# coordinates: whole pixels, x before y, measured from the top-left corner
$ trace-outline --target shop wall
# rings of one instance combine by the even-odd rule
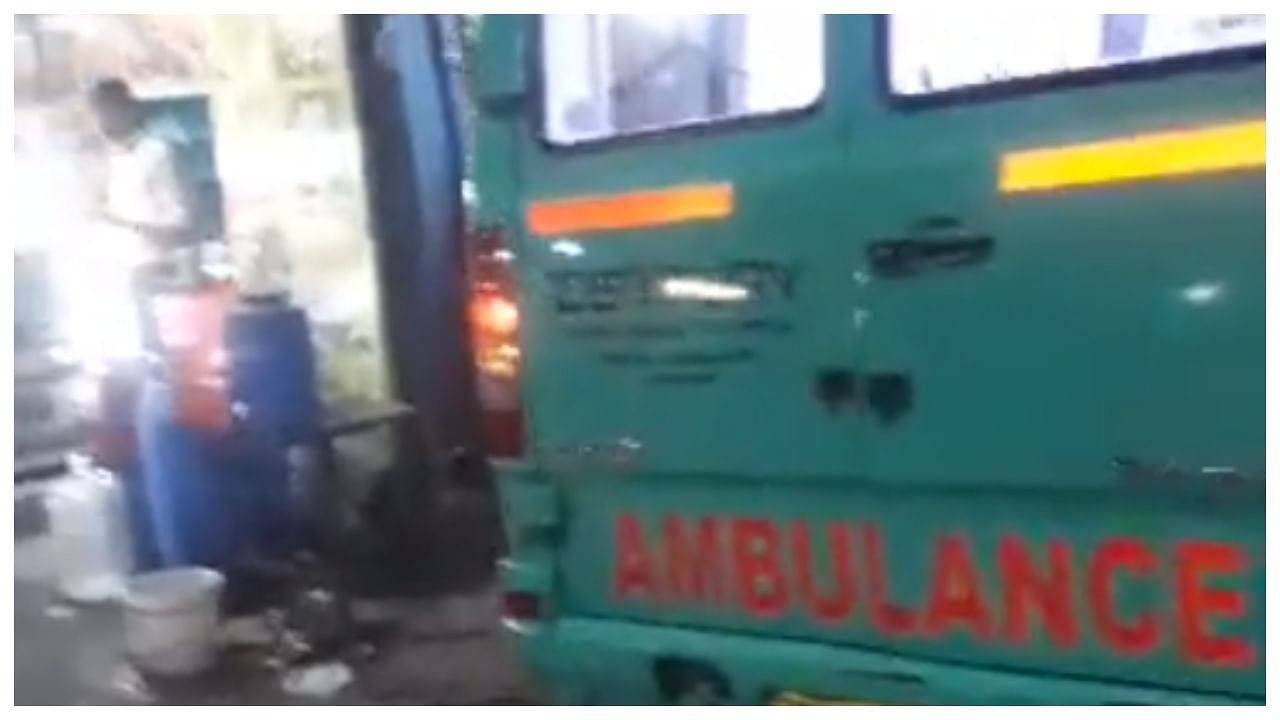
[[[382,335],[373,240],[369,231],[359,130],[355,122],[341,16],[330,15],[222,16],[178,15],[40,15],[15,18],[15,106],[21,122],[15,123],[15,147],[37,175],[49,175],[53,168],[73,168],[74,181],[44,182],[28,191],[23,207],[57,209],[41,215],[28,211],[22,231],[29,245],[54,236],[67,243],[86,242],[96,183],[100,183],[102,148],[84,104],[84,92],[95,79],[114,76],[127,80],[146,100],[198,94],[207,98],[225,211],[225,236],[234,258],[243,263],[264,240],[285,249],[288,289],[313,318],[325,397],[329,400],[384,400],[389,390]]]

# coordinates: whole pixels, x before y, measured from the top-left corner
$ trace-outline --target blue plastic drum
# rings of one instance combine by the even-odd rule
[[[173,391],[167,383],[151,379],[143,384],[139,407],[138,435],[143,479],[161,565],[168,567],[190,565],[226,567],[236,555],[237,533],[233,523],[224,480],[225,474],[216,449],[220,439],[181,425],[174,412]]]
[[[320,421],[320,406],[316,385],[316,363],[307,318],[302,310],[282,302],[244,303],[234,309],[227,318],[225,336],[230,356],[232,399],[245,411],[244,415],[257,430],[270,432],[282,446],[314,440]]]
[[[142,393],[139,428],[142,471],[161,567],[200,565],[229,571],[254,560],[286,558],[298,547],[298,510],[290,489],[285,452],[266,430],[247,422],[237,424],[228,434],[182,426],[173,412],[172,390],[165,382],[147,381]]]

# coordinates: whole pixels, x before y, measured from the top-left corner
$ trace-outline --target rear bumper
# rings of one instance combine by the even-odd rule
[[[1162,690],[1155,688],[978,669],[960,665],[910,660],[887,654],[812,643],[608,620],[567,619],[548,624],[511,626],[527,664],[558,702],[580,704],[656,704],[681,700],[676,696],[692,673],[707,687],[725,693],[720,701],[733,704],[766,704],[783,693],[797,693],[811,698],[893,704],[1206,704],[1213,705],[1258,704],[1264,699]],[[677,669],[674,685],[670,670]]]

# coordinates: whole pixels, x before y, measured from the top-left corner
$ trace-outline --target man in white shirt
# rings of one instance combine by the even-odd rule
[[[158,330],[152,315],[151,299],[162,286],[173,286],[175,279],[191,276],[190,264],[198,260],[198,255],[176,252],[195,244],[194,217],[188,183],[182,175],[176,146],[148,121],[146,109],[123,80],[110,79],[99,82],[91,88],[89,99],[101,133],[107,142],[106,174],[99,217],[118,231],[107,251],[126,266],[140,334],[141,350],[159,350]]]
[[[143,243],[148,255],[154,257],[162,251],[188,244],[193,217],[188,194],[180,170],[174,145],[148,125],[145,109],[124,81],[110,78],[93,86],[90,99],[101,131],[108,143],[107,174],[102,215],[111,223],[133,231]]]

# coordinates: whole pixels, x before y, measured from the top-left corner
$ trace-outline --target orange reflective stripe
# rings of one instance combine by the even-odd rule
[[[526,221],[530,233],[535,236],[548,236],[576,233],[622,230],[689,222],[721,219],[733,215],[735,203],[734,188],[730,183],[692,185],[662,189],[531,202],[527,207]]]
[[[1004,155],[1000,161],[999,188],[1003,194],[1158,178],[1184,176],[1262,167],[1266,166],[1266,138],[1265,119],[1239,123],[1176,131],[1154,133],[1097,142],[1012,152]]]

